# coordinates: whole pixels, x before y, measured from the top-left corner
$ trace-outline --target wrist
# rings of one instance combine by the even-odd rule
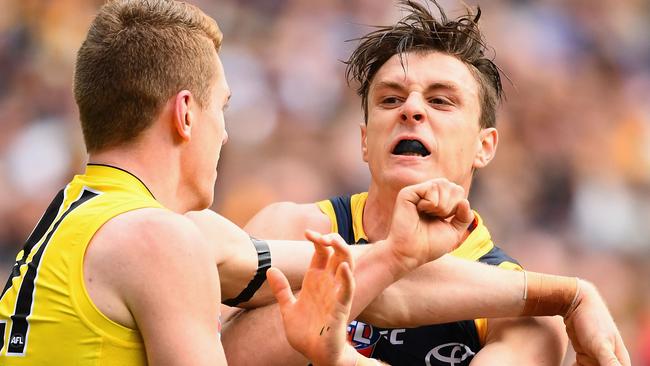
[[[560,315],[566,318],[575,308],[580,298],[579,278],[550,275],[526,271],[524,274],[525,285],[523,298],[524,302],[524,308],[521,315],[528,316],[547,316]]]
[[[346,342],[345,348],[340,358],[336,363],[337,366],[359,366],[359,357],[364,357],[356,351],[353,346]]]
[[[406,255],[397,249],[399,245],[394,244],[391,238],[378,242],[379,246],[377,246],[379,256],[387,268],[394,276],[396,280],[402,277],[402,276],[418,267],[422,264],[419,258],[415,258],[411,256]]]
[[[593,298],[599,296],[595,286],[591,283],[587,281],[582,279],[578,279],[578,287],[576,295],[574,300],[569,309],[564,317],[565,320],[569,319],[573,314],[574,312],[583,302],[588,301],[589,298]]]
[[[377,366],[384,365],[377,360],[377,359],[372,358],[368,358],[360,354],[358,354],[355,366]]]

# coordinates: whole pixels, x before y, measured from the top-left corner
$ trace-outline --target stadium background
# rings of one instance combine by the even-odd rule
[[[646,0],[484,0],[482,26],[496,52],[496,61],[513,82],[506,84],[507,100],[499,114],[500,146],[495,162],[479,173],[472,194],[473,205],[481,212],[496,241],[529,269],[580,276],[597,283],[620,327],[636,365],[650,365],[650,40],[650,3]],[[359,99],[345,83],[342,63],[356,43],[345,41],[365,33],[371,24],[389,24],[400,15],[390,0],[205,0],[193,1],[218,21],[226,38],[221,54],[233,95],[226,117],[230,139],[221,156],[214,209],[241,225],[267,203],[284,200],[309,202],[343,192],[354,193],[367,187],[368,173],[360,158],[358,125],[361,120]],[[0,266],[8,274],[13,258],[47,204],[69,177],[83,169],[85,155],[71,88],[75,53],[101,0],[0,0]],[[441,2],[456,15],[463,9],[458,0]]]

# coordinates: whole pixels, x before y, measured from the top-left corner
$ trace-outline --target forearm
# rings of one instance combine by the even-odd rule
[[[355,278],[358,283],[364,283],[364,291],[355,297],[352,312],[356,315],[384,289],[396,279],[395,275],[402,275],[408,271],[401,267],[399,263],[394,262],[389,265],[385,263],[385,251],[382,242],[374,249],[375,244],[366,246],[350,246],[351,253],[356,263]],[[281,270],[287,278],[292,289],[296,290],[300,289],[303,278],[309,266],[314,250],[313,244],[308,241],[278,240],[268,240],[271,256],[272,266]],[[265,283],[255,294],[251,300],[238,306],[249,309],[267,305],[275,301],[268,285]],[[249,261],[246,273],[254,273]],[[374,248],[371,255],[365,255]],[[240,280],[239,286],[245,286]]]
[[[214,249],[217,256],[217,264],[220,275],[221,283],[222,299],[229,299],[237,297],[250,283],[257,273],[260,260],[257,249],[248,233],[244,231],[228,220],[211,210],[196,211],[185,214],[198,228]],[[312,243],[305,241],[275,240],[266,240],[271,254],[271,262],[273,266],[282,270],[287,276],[293,289],[299,288],[299,287],[314,250]],[[273,302],[273,296],[267,285],[262,285],[248,302],[238,305],[246,307],[258,307]],[[265,235],[258,238],[265,239]]]
[[[407,263],[394,257],[387,242],[381,241],[374,244],[367,245],[353,253],[356,263],[354,272],[354,276],[357,286],[354,294],[352,306],[350,314],[350,320],[355,319],[389,286],[397,281],[412,270]]]
[[[222,339],[223,345],[230,364],[237,365],[246,365],[258,362],[260,353],[265,356],[265,364],[274,365],[304,365],[309,362],[298,352],[292,348],[286,339],[278,305],[274,304],[253,310],[243,311],[224,325]],[[364,283],[364,291],[356,292],[351,315],[353,317],[389,284],[393,282],[407,270],[398,263],[387,262],[383,243],[373,244],[373,248],[354,248],[353,254],[357,259],[355,274],[355,280],[359,283]],[[282,262],[273,262],[273,266],[289,270],[294,275],[302,277],[310,260],[296,257],[296,252],[292,251],[291,255],[286,254],[280,257]],[[289,248],[279,241],[270,243],[270,247],[281,250],[295,249],[296,244]],[[313,246],[309,245],[308,248],[313,251]],[[371,360],[372,366],[377,364]]]
[[[522,312],[524,304],[522,297],[524,289],[524,279],[521,272],[506,270],[445,255],[437,260],[422,265],[386,289],[360,314],[359,319],[377,326],[392,327],[410,327],[428,324],[437,324],[468,319],[487,317],[517,316]],[[365,291],[360,285],[356,292]]]
[[[527,283],[524,271],[512,271],[456,258],[447,255],[435,261],[425,264],[388,288],[369,305],[358,318],[375,325],[387,327],[410,327],[428,324],[438,324],[466,319],[512,317],[523,315],[533,316],[556,315],[565,315],[575,293],[575,288],[570,288],[570,283],[575,283],[575,279],[557,276],[535,274],[529,271],[531,283]],[[539,287],[536,281],[540,277],[546,281],[538,303],[546,306],[536,307],[526,306],[524,291],[526,285]],[[560,290],[569,295],[557,300],[552,290]],[[416,296],[419,301],[409,301]],[[533,299],[529,299],[528,304],[534,304]]]
[[[304,275],[308,267],[311,257],[315,251],[312,242],[302,241],[270,240],[264,242],[266,242],[271,254],[271,265],[276,268],[280,269],[288,279],[292,289],[299,289]],[[239,282],[235,284],[231,282],[229,286],[237,289],[237,294],[242,291],[253,278],[258,266],[258,261],[253,262],[249,259],[248,261],[240,260],[231,260],[231,263],[235,263],[239,264],[239,268],[229,267],[229,269],[222,277],[235,279]],[[265,281],[249,301],[236,305],[243,308],[255,308],[273,303],[275,300],[268,285]],[[247,251],[243,251],[236,256],[244,257],[251,256]],[[243,281],[241,276],[236,274],[237,271],[248,274]],[[220,274],[223,270],[220,266]],[[222,284],[226,281],[222,280]]]

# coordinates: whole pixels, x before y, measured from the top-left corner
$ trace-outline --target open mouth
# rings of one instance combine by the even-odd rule
[[[395,155],[410,156],[418,156],[425,157],[431,154],[424,145],[420,141],[416,140],[412,140],[401,140],[395,147],[391,153]]]

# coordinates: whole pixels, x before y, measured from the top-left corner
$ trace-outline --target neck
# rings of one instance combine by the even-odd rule
[[[174,159],[174,152],[161,149],[144,148],[139,146],[130,146],[109,149],[101,152],[89,154],[89,163],[111,165],[128,171],[140,179],[154,195],[157,201],[167,208],[178,213],[184,213],[192,209],[191,195],[183,194],[184,190],[181,180],[179,159]]]
[[[368,190],[368,195],[363,214],[363,226],[369,242],[374,242],[380,240],[386,239],[389,233],[396,199],[401,189],[397,189],[385,184],[378,184],[373,181]],[[467,198],[471,183],[471,179],[462,185],[465,190]]]

